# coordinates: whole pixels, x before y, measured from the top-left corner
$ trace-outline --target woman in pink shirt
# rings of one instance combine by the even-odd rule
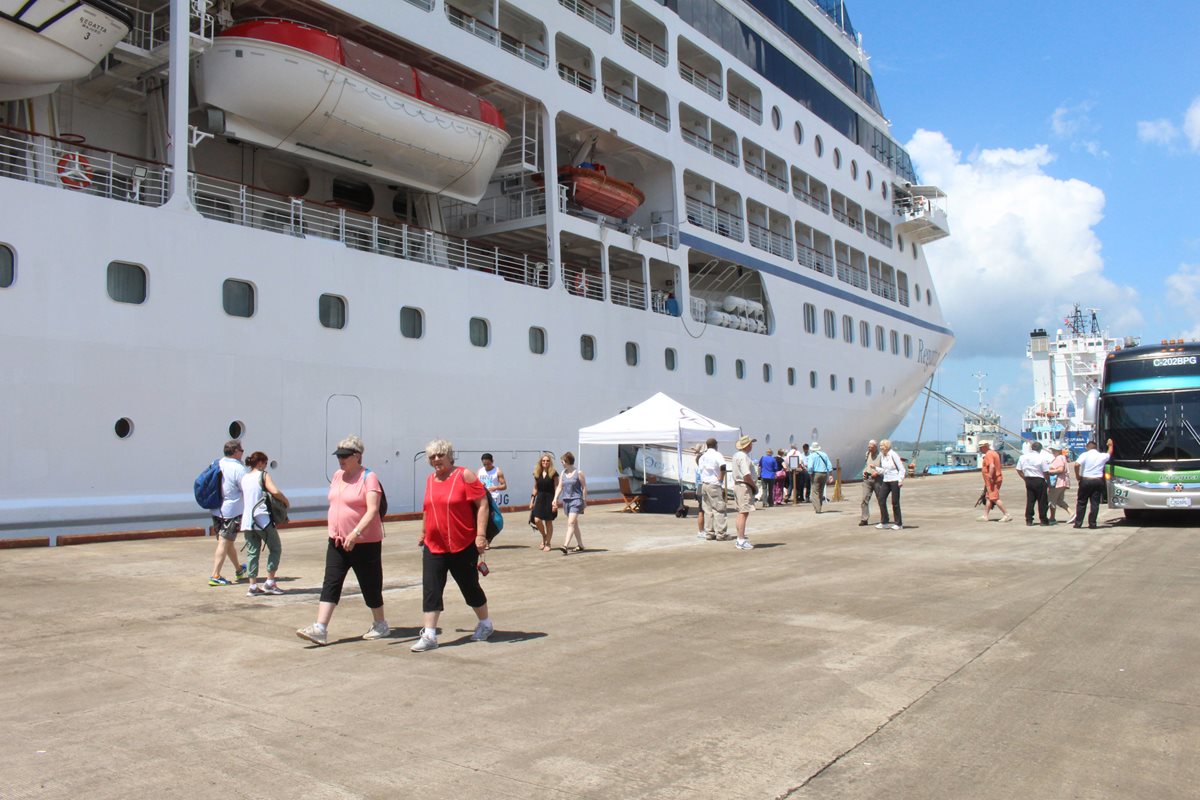
[[[1070,485],[1069,468],[1064,446],[1056,441],[1048,446],[1054,455],[1048,470],[1052,484],[1048,490],[1049,498],[1049,519],[1052,524],[1056,523],[1056,507],[1069,512],[1072,510],[1065,500],[1065,494]],[[1066,524],[1073,524],[1075,517],[1073,513]]]
[[[419,640],[410,648],[414,653],[437,649],[437,623],[444,608],[443,596],[448,574],[454,578],[466,602],[475,611],[478,621],[471,641],[486,641],[495,630],[489,616],[486,596],[479,583],[479,577],[486,567],[479,562],[479,556],[489,546],[486,536],[489,505],[486,499],[486,489],[473,471],[454,466],[453,444],[438,438],[427,445],[426,454],[433,471],[427,478],[423,508],[423,600],[424,624]]]
[[[334,454],[339,460],[340,469],[333,475],[329,491],[328,530],[329,534],[324,577],[316,623],[296,631],[299,637],[319,645],[327,645],[327,626],[339,601],[346,576],[350,570],[354,571],[365,602],[373,616],[373,625],[361,638],[369,640],[385,638],[390,630],[385,618],[382,591],[383,578],[381,556],[383,525],[379,511],[382,488],[376,475],[362,466],[363,442],[358,436],[350,436],[340,442]]]

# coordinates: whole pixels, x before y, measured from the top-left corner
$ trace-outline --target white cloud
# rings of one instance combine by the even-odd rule
[[[1200,151],[1200,97],[1196,97],[1191,104],[1185,114],[1183,126],[1183,129],[1188,141],[1189,145],[1193,151]]]
[[[919,130],[906,147],[924,181],[938,186],[947,193],[951,236],[930,246],[928,256],[943,310],[957,338],[955,356],[1009,356],[1021,352],[1029,331],[1035,326],[1058,327],[1074,303],[1102,309],[1104,325],[1113,331],[1135,330],[1142,324],[1133,288],[1116,284],[1105,275],[1100,242],[1093,229],[1103,217],[1105,198],[1100,189],[1080,180],[1054,178],[1044,170],[1055,159],[1048,147],[986,149],[964,158],[941,133]]]
[[[1166,291],[1166,296],[1172,304],[1187,308],[1194,308],[1196,302],[1200,295],[1200,264],[1181,264],[1179,268],[1165,279]]]
[[[1095,105],[1089,100],[1073,106],[1060,106],[1053,111],[1050,120],[1050,128],[1054,136],[1068,142],[1073,151],[1086,153],[1097,158],[1106,158],[1109,154],[1095,138],[1084,138],[1089,134],[1097,134],[1101,127],[1091,119],[1090,112]]]
[[[1165,118],[1137,122],[1137,136],[1140,141],[1165,147],[1170,150],[1176,150],[1176,144],[1182,136],[1186,140],[1187,146],[1192,152],[1200,152],[1200,97],[1196,97],[1192,101],[1179,124]]]

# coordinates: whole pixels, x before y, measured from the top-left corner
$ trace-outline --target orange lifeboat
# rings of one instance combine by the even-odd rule
[[[581,206],[601,214],[618,218],[628,218],[645,200],[645,194],[633,184],[609,176],[604,165],[586,162],[577,166],[563,166],[558,168],[558,180],[569,187],[569,197]],[[535,182],[544,183],[544,177],[535,175]]]

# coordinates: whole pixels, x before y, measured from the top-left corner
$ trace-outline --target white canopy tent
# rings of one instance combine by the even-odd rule
[[[680,473],[682,476],[682,451],[685,443],[703,442],[709,438],[715,438],[720,442],[733,443],[742,436],[741,429],[724,424],[687,407],[661,392],[611,418],[579,430],[579,448],[586,444],[618,445],[622,444],[663,445],[675,445]]]

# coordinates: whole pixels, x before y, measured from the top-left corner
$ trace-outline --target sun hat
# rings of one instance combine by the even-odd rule
[[[757,441],[757,439],[746,436],[742,436],[737,441],[735,445],[736,449],[742,450],[748,447],[753,443]]]

